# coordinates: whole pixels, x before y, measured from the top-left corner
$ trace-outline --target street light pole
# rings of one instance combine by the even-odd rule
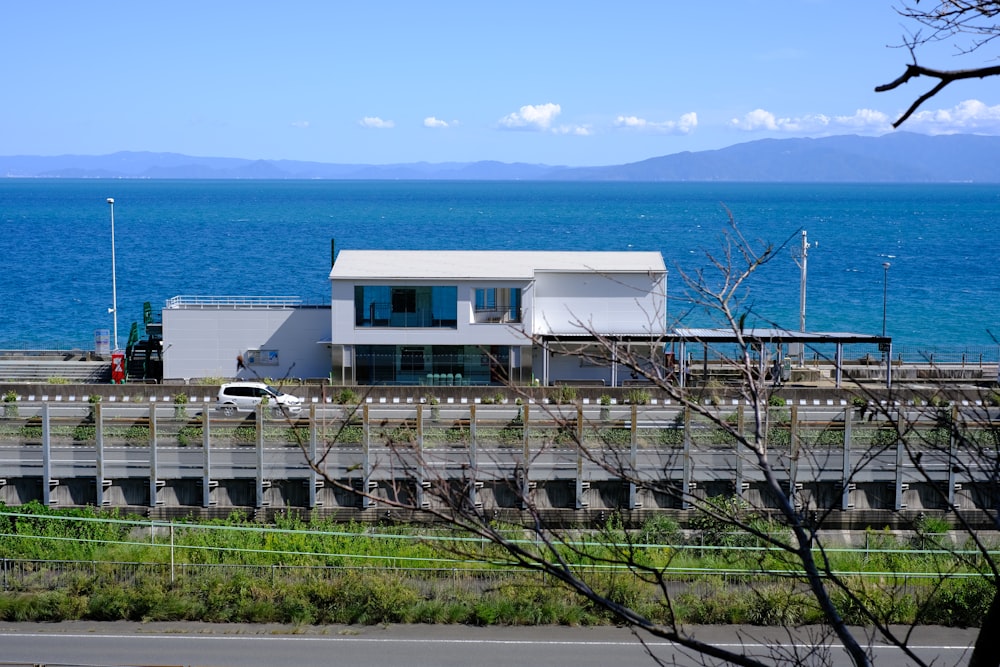
[[[887,274],[891,264],[885,261],[882,265],[884,271],[883,280],[883,306],[882,329],[882,337],[886,337],[886,326],[887,304]]]
[[[114,198],[107,198],[107,202],[110,207],[111,233],[112,282],[112,288],[113,306],[108,311],[114,315],[113,341],[114,345],[113,350],[117,351],[119,349],[118,342],[117,294],[116,281],[115,239],[114,216]]]

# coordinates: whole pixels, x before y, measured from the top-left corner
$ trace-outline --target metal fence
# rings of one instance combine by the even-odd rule
[[[674,508],[675,499],[656,494],[657,485],[674,484],[684,489],[703,488],[706,494],[734,493],[764,506],[768,501],[746,447],[737,446],[737,433],[754,434],[753,412],[744,404],[705,405],[715,415],[712,419],[677,404],[638,405],[430,404],[366,404],[359,407],[316,404],[295,418],[257,414],[227,418],[204,406],[79,402],[6,404],[0,423],[0,500],[15,506],[36,499],[46,504],[225,506],[371,507],[374,496],[399,490],[412,482],[418,507],[426,483],[467,483],[478,501],[502,508],[518,504],[504,484],[517,479],[525,492],[548,486],[537,498],[555,508]],[[953,505],[992,507],[996,491],[993,449],[1000,444],[1000,408],[983,404],[856,406],[833,402],[771,408],[766,433],[771,466],[805,509],[937,509]],[[329,477],[381,492],[359,499],[326,487],[308,460],[322,461]],[[622,481],[637,487],[622,497]],[[638,481],[649,480],[648,488],[638,495]],[[938,484],[946,496],[926,491]]]

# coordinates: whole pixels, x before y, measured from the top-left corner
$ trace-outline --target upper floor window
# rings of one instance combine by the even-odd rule
[[[392,313],[416,313],[417,309],[416,288],[392,288],[391,295]]]
[[[355,325],[359,327],[399,327],[403,328],[420,327],[457,328],[457,286],[374,286],[355,286]]]
[[[521,288],[480,288],[475,290],[474,303],[474,315],[476,323],[514,323],[521,322]]]

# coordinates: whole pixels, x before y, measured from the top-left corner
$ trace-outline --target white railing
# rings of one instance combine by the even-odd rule
[[[278,307],[289,307],[302,305],[302,297],[292,296],[246,296],[180,295],[168,299],[165,307],[168,309],[218,307],[263,307],[267,308]]]

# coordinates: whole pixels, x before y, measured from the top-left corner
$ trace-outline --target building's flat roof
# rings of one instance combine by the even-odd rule
[[[891,343],[891,337],[849,332],[831,332],[799,331],[776,328],[748,328],[742,331],[743,339],[749,341],[820,344],[825,343],[858,344]],[[666,335],[665,340],[669,342],[716,343],[737,343],[738,339],[733,329],[679,328]]]
[[[749,342],[805,343],[814,344],[866,344],[891,343],[891,337],[849,332],[806,332],[776,328],[747,328],[742,333],[742,340]],[[619,332],[599,335],[603,338],[615,341],[649,342],[668,344],[680,342],[696,344],[734,344],[740,341],[732,329],[718,328],[678,328],[666,333],[642,332]],[[562,342],[577,343],[597,340],[598,336],[594,332],[580,331],[570,333],[546,334],[539,337],[550,342]]]
[[[666,273],[666,268],[660,252],[642,251],[629,252],[573,251],[476,251],[432,250],[428,251],[406,250],[344,250],[339,252],[330,274],[330,280],[361,279],[383,279],[396,280],[431,279],[530,280],[539,272],[636,273]]]

